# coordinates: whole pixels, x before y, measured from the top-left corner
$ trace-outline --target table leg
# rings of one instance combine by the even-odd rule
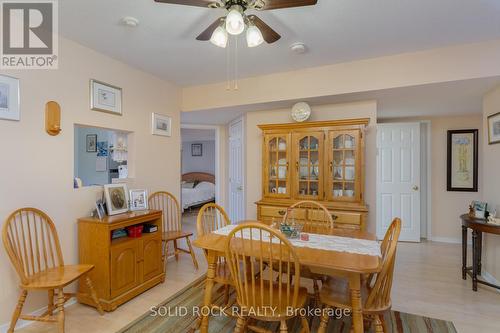
[[[352,324],[354,329],[354,333],[363,333],[364,328],[363,327],[363,322],[362,305],[360,288],[361,280],[361,275],[359,274],[351,273],[349,279],[349,286],[351,298],[352,312]]]
[[[216,266],[217,255],[212,251],[208,251],[207,256],[208,267],[203,305],[205,309],[211,308],[212,302],[212,290],[214,285],[214,281]],[[209,319],[208,315],[202,315],[200,329],[200,333],[208,333],[208,329]],[[202,311],[202,313],[206,313],[209,311]]]
[[[468,227],[462,226],[462,279],[466,281],[467,271],[467,241],[468,243],[467,237],[468,239],[467,231]]]
[[[478,275],[481,275],[482,269],[482,244],[483,246],[482,239],[482,233],[480,230],[478,233],[478,240],[477,238],[478,244],[477,243],[478,251],[478,269],[477,271]]]
[[[478,234],[476,230],[473,230],[472,233],[473,253],[472,274],[472,286],[473,291],[477,291],[477,279],[478,259]]]

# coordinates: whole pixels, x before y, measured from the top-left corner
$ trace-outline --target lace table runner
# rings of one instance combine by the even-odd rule
[[[380,245],[377,241],[327,235],[309,234],[309,241],[302,241],[299,239],[288,239],[294,247],[304,247],[332,251],[343,252],[373,256],[381,256]],[[227,236],[237,225],[229,225],[214,232],[217,234]],[[260,239],[260,232],[256,229],[252,229],[252,239]],[[251,239],[250,230],[246,228],[243,232],[243,239]],[[269,233],[263,230],[262,235],[263,240],[269,241]],[[274,238],[272,242],[279,243],[278,239]]]

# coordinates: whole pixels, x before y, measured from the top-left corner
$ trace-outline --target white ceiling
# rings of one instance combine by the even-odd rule
[[[215,139],[215,130],[207,129],[181,128],[181,141],[184,142],[206,141],[214,141]]]
[[[319,0],[315,6],[261,12],[257,14],[284,37],[276,43],[248,49],[241,38],[238,54],[239,77],[245,77],[392,54],[435,48],[447,45],[475,42],[500,38],[500,0]],[[223,15],[223,10],[154,3],[153,0],[62,0],[60,4],[60,34],[87,46],[180,85],[191,85],[226,80],[226,51],[208,43],[196,41],[195,37],[218,17]],[[310,51],[303,55],[294,55],[288,50],[289,45],[298,41],[306,43]],[[122,26],[119,21],[125,16],[134,16],[140,20],[140,25],[135,29]]]
[[[486,78],[417,86],[331,96],[312,99],[307,101],[312,105],[312,109],[314,113],[314,105],[344,103],[367,100],[377,100],[378,118],[421,117],[460,115],[482,113],[482,101],[484,94],[500,84],[500,77]],[[182,112],[182,123],[201,124],[225,124],[247,112],[273,109],[290,108],[296,101],[284,101],[246,106],[234,108],[189,112]]]

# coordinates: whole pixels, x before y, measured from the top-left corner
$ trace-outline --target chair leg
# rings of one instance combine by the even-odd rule
[[[64,292],[62,288],[61,287],[58,291],[57,306],[58,311],[57,316],[57,321],[58,329],[59,333],[64,333],[65,331],[65,318],[64,307],[65,299]]]
[[[282,320],[280,323],[280,331],[278,332],[283,333],[288,333],[288,329],[286,323],[286,321]]]
[[[229,296],[230,286],[226,284],[225,286],[224,284],[224,303],[226,306],[229,305]]]
[[[52,289],[50,290],[48,290],[48,304],[47,313],[50,317],[51,316],[53,315],[53,311],[55,307],[54,306],[54,290]]]
[[[384,333],[384,327],[381,320],[379,315],[376,315],[374,319],[375,325],[375,332],[378,333]]]
[[[196,269],[198,269],[198,263],[192,246],[189,237],[186,237],[186,240],[188,247],[190,253],[193,261],[193,263]]]
[[[310,333],[310,330],[309,323],[306,317],[302,316],[301,317],[301,325],[302,327],[300,332],[303,333]]]
[[[329,308],[325,307],[324,306],[321,316],[320,324],[318,329],[318,333],[326,333],[327,325],[328,327],[329,317],[328,312]]]
[[[21,314],[22,309],[27,296],[27,290],[23,289],[20,296],[12,317],[10,326],[7,332],[9,333],[13,333],[14,331],[15,326]]]
[[[319,306],[320,300],[320,292],[319,288],[318,281],[317,279],[313,279],[314,297],[315,305],[318,306]]]
[[[96,305],[98,311],[100,315],[104,315],[104,311],[103,310],[100,302],[96,292],[93,285],[92,281],[88,275],[84,278],[86,279],[86,283],[89,289],[90,294],[92,298]]]
[[[242,333],[244,332],[244,328],[246,325],[246,320],[243,318],[239,317],[237,320],[236,326],[234,332],[235,333]]]
[[[175,240],[173,241],[174,245],[174,250],[175,260],[178,261],[179,257],[179,252],[177,242],[177,240]]]

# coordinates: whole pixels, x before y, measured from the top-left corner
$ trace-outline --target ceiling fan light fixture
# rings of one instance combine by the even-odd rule
[[[244,20],[242,7],[238,5],[233,5],[235,6],[232,6],[226,18],[226,29],[229,34],[233,35],[237,35],[241,34],[244,30],[245,28],[245,24]]]
[[[261,31],[256,26],[252,24],[248,28],[246,33],[247,45],[250,48],[255,47],[261,45],[264,41],[264,39]]]
[[[217,27],[212,34],[211,39],[210,37],[210,42],[215,45],[222,48],[226,48],[228,41],[228,34],[225,28],[221,25],[222,26]]]

